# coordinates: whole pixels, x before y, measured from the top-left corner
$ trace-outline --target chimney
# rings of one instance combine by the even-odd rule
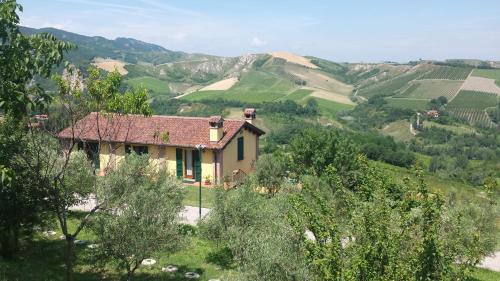
[[[244,111],[245,120],[252,125],[256,117],[256,112],[255,108],[246,108]]]
[[[210,141],[213,142],[218,142],[223,136],[224,129],[223,128],[223,118],[220,116],[212,116],[209,118],[210,132]]]

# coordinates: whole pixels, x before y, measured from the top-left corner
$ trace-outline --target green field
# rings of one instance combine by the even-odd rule
[[[386,99],[388,106],[389,106],[397,108],[409,109],[420,110],[424,110],[428,108],[428,104],[429,102],[428,100],[418,99],[398,98],[388,98]]]
[[[294,89],[297,86],[291,81],[273,74],[263,71],[252,70],[241,77],[240,81],[230,89],[226,91],[203,91],[195,92],[184,97],[182,99],[193,101],[205,99],[209,99],[222,98],[230,100],[236,100],[244,102],[267,102],[276,100],[281,98]]]
[[[145,77],[140,77],[128,79],[125,80],[124,83],[129,86],[134,87],[144,87],[149,90],[151,95],[153,96],[158,95],[170,95],[171,91],[167,82],[156,78],[143,76]]]
[[[345,110],[350,110],[355,106],[351,105],[343,104],[328,100],[320,98],[314,97],[313,99],[317,101],[320,111],[323,116],[331,118],[335,118],[337,113],[340,111]]]
[[[302,100],[306,97],[310,95],[313,91],[311,90],[303,89],[299,89],[279,99],[282,100],[290,100],[298,102],[298,101]]]
[[[448,104],[446,108],[449,112],[458,117],[467,120],[470,124],[479,126],[484,127],[493,127],[494,125],[487,114],[485,108],[497,106],[498,98],[496,94],[472,91],[460,91],[458,95]]]
[[[426,74],[419,79],[436,79],[457,80],[465,80],[468,76],[472,70],[472,68],[460,67],[441,66],[437,68]]]
[[[400,97],[408,98],[431,99],[443,96],[450,100],[453,98],[459,89],[462,83],[461,81],[454,81],[432,80],[426,80],[424,81],[416,81],[411,83],[411,86],[401,93],[394,96],[394,98],[402,98]]]
[[[391,96],[397,93],[397,91],[407,86],[409,82],[419,77],[422,74],[419,72],[412,72],[414,73],[400,75],[392,79],[382,82],[371,85],[367,87],[362,88],[358,91],[358,95],[368,98],[377,95],[387,96]]]
[[[414,136],[410,131],[410,124],[411,123],[406,120],[400,120],[393,122],[386,125],[381,131],[383,134],[391,136],[397,141],[403,142],[407,142],[414,138]]]
[[[423,122],[423,127],[426,128],[435,127],[448,130],[453,132],[457,134],[472,134],[476,132],[477,131],[473,128],[466,125],[445,125],[441,124],[431,121],[427,121]]]
[[[485,78],[494,79],[496,84],[500,87],[500,69],[474,69],[473,73],[472,71],[472,76],[482,77]]]

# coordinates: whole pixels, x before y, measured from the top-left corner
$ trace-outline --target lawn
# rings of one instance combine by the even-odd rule
[[[170,95],[171,93],[169,86],[167,82],[156,78],[143,76],[145,77],[140,77],[128,79],[124,81],[124,83],[132,87],[141,87],[141,86],[146,88],[150,91],[151,95]]]
[[[196,185],[185,185],[186,193],[185,197],[183,201],[183,205],[190,206],[198,206],[199,204],[199,187]],[[213,207],[214,200],[215,198],[215,189],[202,185],[202,207],[206,208],[210,208]]]
[[[183,99],[193,101],[208,99],[222,98],[232,100],[236,100],[244,102],[252,102],[256,103],[273,101],[281,98],[296,87],[292,81],[280,77],[274,74],[263,71],[252,70],[241,77],[241,79],[230,89],[226,91],[201,91],[195,92],[183,97]]]
[[[150,267],[142,266],[137,270],[134,280],[160,280],[179,281],[189,280],[184,277],[185,273],[190,271],[199,273],[201,277],[197,280],[206,280],[227,276],[232,273],[227,263],[223,263],[221,252],[214,244],[196,235],[186,235],[179,251],[173,254],[157,253],[150,256],[158,262]],[[65,241],[59,239],[60,231],[56,228],[57,234],[48,238],[41,234],[35,234],[34,241],[23,241],[19,259],[12,261],[0,261],[0,280],[21,281],[64,280],[64,263],[63,256],[65,245]],[[82,244],[82,246],[76,246],[75,281],[120,280],[120,276],[124,274],[109,266],[102,269],[97,268],[92,249]],[[163,273],[160,268],[170,264],[175,265],[179,268],[178,273]],[[95,237],[91,231],[84,231],[78,239],[93,241]],[[70,226],[75,228],[75,223],[73,219]],[[82,216],[84,213],[76,213],[75,216]]]
[[[472,71],[472,76],[482,77],[485,78],[494,79],[496,84],[500,87],[500,69],[474,69],[473,73]]]

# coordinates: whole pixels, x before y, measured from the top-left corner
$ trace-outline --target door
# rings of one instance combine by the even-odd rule
[[[193,151],[191,150],[185,150],[185,178],[190,178],[191,180],[194,176],[193,165]]]

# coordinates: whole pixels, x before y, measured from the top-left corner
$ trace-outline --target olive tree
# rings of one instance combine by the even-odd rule
[[[132,276],[143,260],[160,250],[164,253],[173,251],[178,247],[181,236],[179,229],[178,214],[180,212],[183,195],[182,184],[163,169],[158,170],[149,163],[147,156],[139,156],[131,153],[120,165],[118,169],[109,173],[101,180],[100,187],[101,196],[109,199],[109,206],[98,214],[94,226],[98,239],[97,257],[104,263],[112,262],[120,269],[124,269],[127,273],[127,280],[131,280]]]

